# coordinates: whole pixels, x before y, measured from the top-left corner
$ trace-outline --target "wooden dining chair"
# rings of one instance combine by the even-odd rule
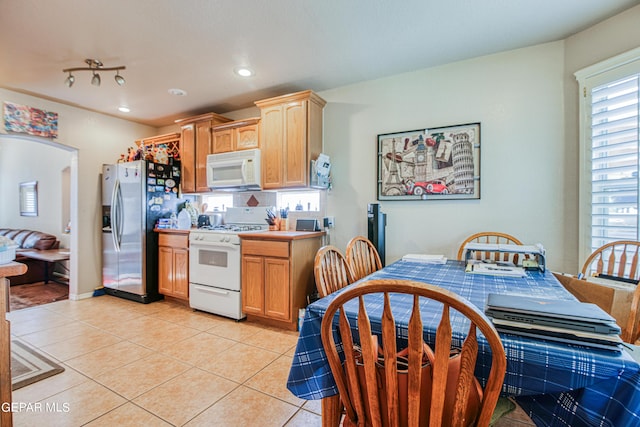
[[[522,245],[521,241],[513,236],[505,233],[497,232],[480,232],[467,237],[462,243],[459,248],[457,256],[457,260],[464,260],[465,256],[465,247],[468,243],[472,242],[494,244],[509,244]],[[513,254],[504,252],[476,251],[475,254],[475,259],[481,259],[508,262],[512,262],[517,265],[519,257],[518,254]]]
[[[583,277],[596,276],[604,275],[627,280],[640,281],[640,271],[638,264],[640,260],[640,242],[628,240],[621,240],[608,243],[598,248],[589,256],[583,265],[581,272]],[[625,327],[622,334],[622,339],[626,342],[634,344],[640,337],[640,329],[638,315],[640,300],[640,287],[636,286],[630,309],[630,313]]]
[[[358,280],[382,268],[382,263],[376,248],[370,240],[362,236],[356,236],[348,242],[346,250],[346,258],[347,262],[351,268],[354,275],[354,280]]]
[[[337,247],[330,245],[322,247],[317,251],[314,262],[314,274],[317,289],[320,297],[324,297],[354,282],[354,275],[344,256]]]
[[[388,392],[382,402],[380,390],[398,390],[396,330],[390,294],[412,294],[413,300],[408,328],[407,409],[402,416],[408,426],[426,425],[425,413],[430,426],[488,426],[497,402],[506,370],[506,356],[498,333],[484,314],[472,304],[456,294],[437,286],[406,280],[383,279],[366,281],[346,289],[329,304],[321,325],[322,343],[346,413],[344,426],[363,426],[400,425],[399,393]],[[423,328],[419,300],[430,299],[443,304],[438,306],[441,316],[435,337],[435,356],[432,366],[432,386],[430,395],[421,397],[423,354]],[[472,388],[476,387],[474,375],[478,350],[477,333],[479,329],[491,348],[491,365],[476,419],[464,419]],[[449,313],[454,310],[469,320],[469,328],[462,344],[459,376],[456,380],[447,376],[452,346],[452,325]],[[383,356],[379,356],[365,304],[365,295],[384,292],[381,327],[381,337],[377,337]],[[350,301],[357,303],[358,311],[357,320],[348,320],[344,306]],[[338,352],[337,336],[341,336],[342,359]],[[361,352],[361,367],[356,366],[357,351]],[[354,342],[354,329],[361,340]],[[388,419],[383,421],[381,414],[386,412]],[[366,378],[359,381],[358,371]],[[379,358],[383,358],[381,369]],[[380,411],[384,404],[386,411]]]

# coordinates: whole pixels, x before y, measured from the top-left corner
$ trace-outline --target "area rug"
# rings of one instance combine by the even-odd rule
[[[38,283],[15,285],[10,287],[9,293],[10,295],[10,309],[13,311],[25,308],[53,302],[68,299],[69,288],[68,285],[61,284],[54,282],[50,282],[46,284],[43,282],[36,282]]]
[[[63,368],[24,342],[12,338],[11,345],[11,364],[12,390],[16,390],[57,374],[63,372]]]

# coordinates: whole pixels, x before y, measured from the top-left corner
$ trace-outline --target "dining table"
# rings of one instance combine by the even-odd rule
[[[506,353],[507,365],[501,395],[514,398],[537,426],[640,426],[640,364],[633,346],[621,345],[620,352],[505,333],[500,335]],[[376,279],[402,279],[428,283],[447,289],[463,297],[483,311],[489,293],[509,293],[558,300],[577,300],[562,285],[550,271],[528,270],[520,277],[466,273],[464,262],[451,260],[439,264],[399,259],[355,283]],[[322,319],[330,302],[346,287],[307,305],[286,387],[297,397],[310,400],[322,399],[323,425],[333,425],[339,409],[338,391],[330,369],[320,336]],[[441,308],[435,300],[420,304],[425,342],[433,346]],[[408,295],[394,294],[391,301],[397,330],[406,330],[409,319],[412,297]],[[483,385],[486,381],[490,366],[490,350],[484,337],[478,336],[479,348],[475,374]],[[374,333],[379,333],[383,294],[372,294],[365,301]],[[466,331],[464,325],[457,321],[453,313],[454,344],[461,341]],[[348,318],[353,321],[357,314],[357,303],[352,310],[345,309]]]

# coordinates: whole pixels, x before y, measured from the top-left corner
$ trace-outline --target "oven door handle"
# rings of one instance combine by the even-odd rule
[[[238,248],[241,244],[237,244],[222,242],[210,242],[194,241],[190,241],[190,249],[211,249],[216,247],[227,248]]]
[[[225,291],[220,289],[206,286],[195,285],[194,288],[199,291],[223,295],[227,295],[231,292]]]

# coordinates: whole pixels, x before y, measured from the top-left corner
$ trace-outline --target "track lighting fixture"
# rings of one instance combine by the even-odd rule
[[[101,82],[101,78],[98,71],[116,71],[115,81],[120,86],[125,85],[125,79],[119,75],[119,71],[127,68],[125,66],[109,67],[104,67],[101,61],[93,59],[85,59],[85,62],[89,67],[80,67],[64,69],[62,72],[69,73],[68,77],[65,79],[65,83],[69,88],[75,83],[75,76],[73,76],[72,72],[79,71],[91,71],[93,75],[91,79],[91,84],[95,86],[100,86]]]

